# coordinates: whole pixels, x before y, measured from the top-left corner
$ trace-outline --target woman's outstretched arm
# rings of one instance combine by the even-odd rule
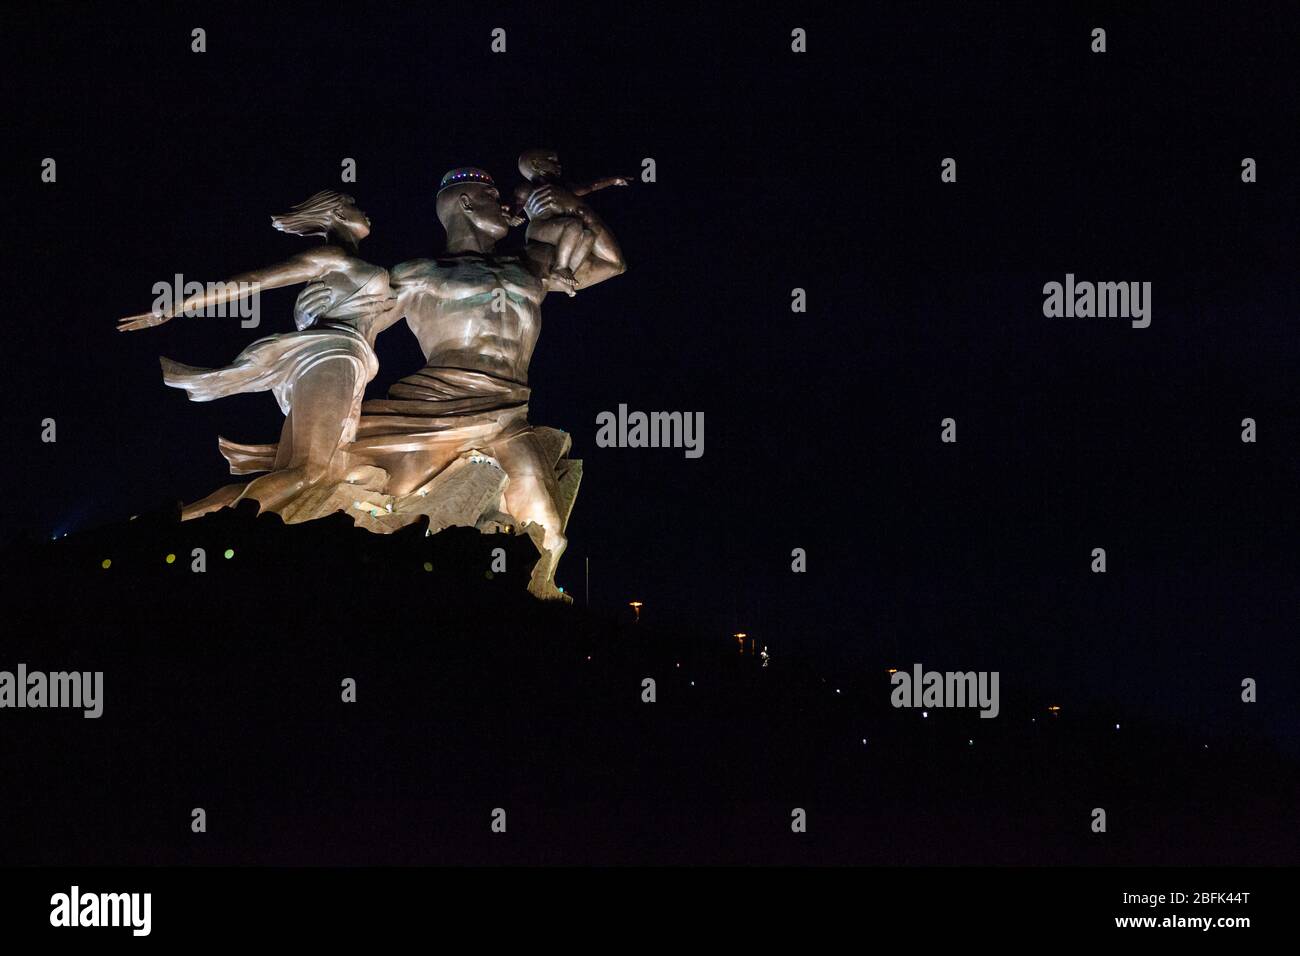
[[[333,246],[323,246],[301,253],[275,265],[235,275],[225,282],[208,284],[204,292],[188,297],[181,303],[164,312],[150,312],[119,319],[117,326],[118,331],[132,331],[159,325],[187,311],[202,311],[265,289],[278,288],[305,282],[320,275],[334,267],[348,256],[340,249]]]

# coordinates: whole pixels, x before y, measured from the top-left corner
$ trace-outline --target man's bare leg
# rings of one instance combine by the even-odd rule
[[[504,497],[507,511],[522,525],[532,522],[539,525],[543,530],[542,552],[529,583],[529,592],[541,598],[559,598],[560,594],[554,580],[559,560],[567,546],[556,504],[558,493],[553,467],[531,434],[527,433],[490,448],[491,453],[498,461],[509,478]]]
[[[465,451],[460,440],[432,444],[426,448],[396,452],[389,451],[376,455],[372,453],[366,460],[371,460],[388,472],[388,480],[382,491],[398,498],[414,493],[422,486],[428,483],[461,455]]]

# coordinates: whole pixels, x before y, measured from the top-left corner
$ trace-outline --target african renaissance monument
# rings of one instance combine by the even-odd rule
[[[565,530],[581,480],[582,462],[567,458],[571,440],[565,432],[529,423],[528,367],[540,333],[542,300],[552,291],[571,295],[625,271],[623,255],[613,234],[582,197],[608,186],[628,184],[617,176],[580,186],[563,183],[558,157],[551,150],[529,149],[519,159],[523,183],[505,204],[491,174],[476,167],[457,167],[441,177],[436,196],[437,216],[447,236],[443,253],[385,268],[361,259],[358,243],[370,233],[370,220],[349,195],[324,190],[271,221],[282,232],[325,240],[275,265],[242,273],[117,323],[121,331],[134,331],[220,306],[266,289],[304,284],[293,311],[296,329],[254,340],[225,368],[197,368],[162,358],[163,379],[197,402],[254,391],[272,391],[286,418],[277,444],[218,440],[233,475],[259,475],[248,482],[227,484],[181,511],[186,520],[247,500],[293,524],[343,512],[368,531],[388,533],[427,517],[430,535],[453,525],[529,536],[540,552],[527,589],[539,598],[561,598],[554,572],[566,545]],[[425,357],[425,367],[393,384],[385,399],[364,400],[365,387],[377,375],[376,336],[405,318]],[[497,251],[514,226],[527,224],[523,246],[514,253]]]

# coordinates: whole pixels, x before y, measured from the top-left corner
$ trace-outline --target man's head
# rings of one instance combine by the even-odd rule
[[[535,148],[524,151],[519,157],[518,166],[521,175],[530,182],[534,182],[540,179],[549,180],[558,179],[562,174],[562,170],[558,156],[554,150],[541,148]]]
[[[509,217],[501,202],[499,193],[491,176],[483,170],[473,167],[461,167],[450,171],[443,176],[436,200],[436,213],[450,239],[468,230],[481,238],[494,242],[504,237],[508,231]]]

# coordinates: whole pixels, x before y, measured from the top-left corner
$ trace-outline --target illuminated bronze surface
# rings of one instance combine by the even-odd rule
[[[542,300],[551,290],[572,294],[625,271],[615,236],[578,196],[626,180],[612,179],[574,188],[558,184],[559,167],[551,153],[530,150],[520,161],[542,154],[521,204],[531,223],[521,255],[496,253],[515,218],[486,172],[468,166],[448,173],[437,195],[437,215],[448,236],[443,255],[401,263],[389,272],[355,258],[356,243],[369,232],[369,221],[346,196],[334,205],[321,232],[330,242],[279,265],[233,278],[267,289],[306,281],[294,308],[298,331],[260,339],[223,369],[195,369],[163,358],[164,380],[201,401],[245,391],[272,390],[287,416],[278,444],[252,445],[219,441],[234,474],[268,473],[246,484],[228,485],[184,509],[186,519],[250,498],[292,523],[346,510],[360,526],[385,533],[428,515],[431,532],[455,523],[531,535],[541,554],[528,588],[539,597],[558,597],[554,572],[567,543],[564,532],[581,477],[581,462],[567,459],[568,435],[528,423],[528,367],[540,330]],[[374,336],[404,316],[426,356],[425,368],[393,385],[386,399],[361,402],[364,387],[375,375]],[[216,305],[222,298],[205,293],[167,313],[132,316],[118,323],[123,331],[155,326],[187,308]]]

